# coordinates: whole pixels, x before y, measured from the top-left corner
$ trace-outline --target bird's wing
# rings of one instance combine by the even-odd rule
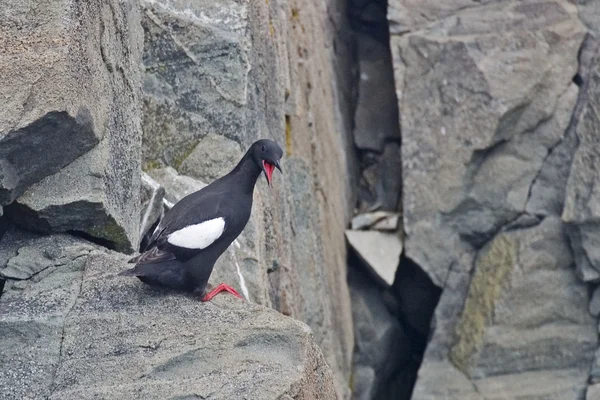
[[[155,230],[144,253],[135,260],[137,264],[160,262],[175,259],[185,260],[190,258],[212,245],[226,231],[231,215],[231,209],[225,205],[227,197],[225,193],[200,191],[186,197],[176,204],[165,216]]]

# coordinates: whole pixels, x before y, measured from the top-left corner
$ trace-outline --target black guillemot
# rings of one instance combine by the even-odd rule
[[[199,296],[202,301],[208,301],[221,291],[227,291],[241,298],[235,289],[222,283],[207,294],[206,290],[208,281],[217,260],[244,229],[251,214],[254,187],[260,174],[264,172],[268,185],[272,186],[272,175],[275,168],[281,170],[279,163],[284,151],[273,140],[263,139],[253,143],[241,160],[231,172],[198,191],[188,195],[175,204],[158,224],[143,253],[128,262],[136,264],[134,268],[124,271],[120,275],[137,277],[143,282],[151,285],[162,286],[177,290],[190,291]]]

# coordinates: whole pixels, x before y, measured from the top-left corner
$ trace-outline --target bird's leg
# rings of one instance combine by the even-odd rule
[[[203,302],[209,301],[219,293],[223,291],[229,292],[230,293],[239,298],[243,297],[234,289],[228,285],[224,283],[221,283],[214,289],[204,296],[202,299]]]

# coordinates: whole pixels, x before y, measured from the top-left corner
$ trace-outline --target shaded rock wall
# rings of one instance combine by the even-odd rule
[[[150,174],[167,166],[207,183],[229,171],[253,141],[263,137],[275,139],[286,151],[282,163],[284,175],[275,174],[274,187],[271,191],[261,177],[256,189],[253,215],[244,233],[217,265],[211,282],[226,281],[255,302],[271,307],[308,323],[333,371],[339,395],[347,394],[353,344],[352,322],[346,278],[346,257],[343,233],[354,201],[352,174],[346,172],[353,167],[350,136],[351,94],[347,90],[349,78],[345,6],[344,1],[228,1],[173,2],[157,0],[143,2],[143,24],[146,38],[144,56],[144,167]]]

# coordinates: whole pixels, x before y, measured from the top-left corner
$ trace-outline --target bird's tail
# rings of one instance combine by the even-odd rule
[[[137,264],[134,268],[123,271],[118,274],[120,276],[131,276],[136,277],[145,283],[152,285],[161,286],[179,290],[188,289],[192,282],[191,282],[184,264],[176,260],[172,260],[163,262],[148,264]]]
[[[128,259],[128,263],[137,263],[140,258],[141,258],[142,254],[139,255],[134,257],[129,260]]]

